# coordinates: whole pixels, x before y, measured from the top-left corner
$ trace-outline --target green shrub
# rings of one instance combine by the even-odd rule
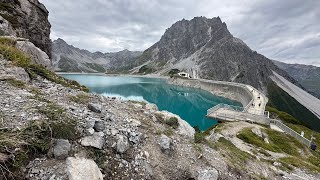
[[[195,132],[194,137],[195,144],[196,143],[200,143],[205,142],[205,134],[204,134],[200,132]]]
[[[20,88],[25,88],[26,84],[25,86],[25,82],[19,80],[13,79],[7,79],[6,82],[15,87]]]
[[[297,124],[301,124],[301,122],[291,115],[285,112],[277,110],[278,109],[268,106],[266,108],[267,112],[268,111],[272,114],[274,113],[275,114],[283,121],[288,123]]]
[[[177,118],[175,117],[170,117],[169,119],[165,120],[165,123],[175,129],[179,127],[179,123]]]

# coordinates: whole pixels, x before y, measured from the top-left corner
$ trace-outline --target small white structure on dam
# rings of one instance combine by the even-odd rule
[[[177,74],[182,77],[191,79],[193,77],[189,76],[191,75],[185,72],[181,72]]]

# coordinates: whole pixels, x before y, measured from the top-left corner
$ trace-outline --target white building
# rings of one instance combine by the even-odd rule
[[[191,79],[193,77],[189,76],[191,75],[185,72],[181,72],[177,74],[182,77]]]

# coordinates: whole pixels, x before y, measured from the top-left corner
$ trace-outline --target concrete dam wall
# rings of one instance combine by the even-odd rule
[[[170,84],[172,84],[180,86],[198,88],[208,91],[217,96],[221,96],[226,98],[240,102],[243,106],[244,107],[248,107],[248,105],[250,106],[253,99],[253,95],[251,92],[250,86],[243,84],[230,82],[216,81],[200,79],[189,79],[175,78],[171,78],[166,81]]]

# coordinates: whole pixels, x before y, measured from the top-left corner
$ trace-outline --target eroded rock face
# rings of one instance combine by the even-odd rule
[[[34,44],[42,50],[51,58],[51,45],[52,43],[50,39],[50,30],[51,26],[48,20],[48,15],[49,13],[43,4],[42,4],[37,0],[1,0],[0,2],[6,5],[5,8],[0,8],[0,35],[13,35],[18,37],[22,37],[30,40]],[[5,19],[6,21],[2,20]]]
[[[89,159],[81,158],[76,158],[70,157],[66,159],[67,168],[67,172],[69,180],[102,180],[103,178],[102,174],[97,165],[93,160]]]

